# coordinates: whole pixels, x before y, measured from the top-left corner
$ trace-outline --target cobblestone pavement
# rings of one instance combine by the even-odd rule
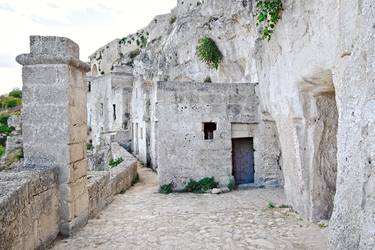
[[[139,169],[140,177],[140,182],[123,195],[118,195],[113,203],[108,206],[97,218],[89,221],[88,225],[71,238],[57,241],[52,249],[154,249],[286,249],[326,249],[325,229],[320,229],[318,226],[302,220],[299,216],[287,209],[271,209],[267,208],[269,200],[279,205],[285,203],[282,189],[271,190],[262,189],[239,191],[219,195],[205,194],[176,194],[164,195],[156,193],[157,188],[156,175],[146,168]]]

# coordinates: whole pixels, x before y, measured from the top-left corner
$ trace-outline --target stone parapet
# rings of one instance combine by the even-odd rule
[[[58,225],[59,219],[59,195],[57,182],[58,176],[58,169],[54,168],[36,168],[32,169],[23,169],[17,172],[0,172],[0,249],[38,249],[47,247],[56,237],[59,231]]]
[[[108,171],[90,171],[88,174],[89,177],[88,182],[89,204],[89,213],[90,219],[94,217],[110,203],[113,201],[115,195],[124,192],[131,187],[136,180],[138,176],[137,172],[138,162],[136,158],[134,157],[118,144],[113,142],[111,145],[112,153],[114,158],[120,158],[120,157],[124,160],[122,163]]]

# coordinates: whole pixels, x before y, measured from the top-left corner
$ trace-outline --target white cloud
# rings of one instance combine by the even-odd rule
[[[52,35],[68,37],[80,45],[81,53],[81,59],[87,61],[88,56],[98,48],[109,42],[115,38],[120,38],[136,31],[144,27],[152,20],[155,15],[166,13],[176,5],[176,0],[108,0],[104,1],[100,0],[66,0],[62,1],[42,0],[35,1],[23,0],[4,1],[0,0],[0,18],[2,37],[0,40],[0,94],[6,93],[15,87],[21,87],[21,67],[15,63],[15,55],[29,52],[29,35]]]

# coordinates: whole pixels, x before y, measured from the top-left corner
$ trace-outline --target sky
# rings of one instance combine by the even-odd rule
[[[29,35],[46,35],[68,37],[80,45],[80,59],[83,61],[88,61],[88,56],[97,49],[116,38],[121,38],[146,26],[156,15],[168,13],[177,4],[177,0],[65,0],[61,1],[45,0],[18,0],[6,1],[0,0],[0,29],[2,34],[0,40],[0,94],[8,93],[12,89],[22,87],[22,76],[21,66],[15,61],[15,57],[20,54],[29,53]]]

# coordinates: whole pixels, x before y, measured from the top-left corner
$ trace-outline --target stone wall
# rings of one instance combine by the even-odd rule
[[[130,187],[131,187],[138,177],[137,171],[138,163],[137,159],[134,157],[118,144],[116,143],[112,143],[111,148],[114,160],[121,157],[124,161],[117,166],[107,171],[90,171],[88,175],[89,175],[89,184],[88,188],[89,196],[89,210],[90,218],[92,218],[114,199],[114,196],[117,194],[122,193]]]
[[[141,161],[146,165],[152,165],[150,161],[150,121],[151,117],[150,108],[150,100],[151,86],[145,82],[141,77],[135,78],[134,85],[132,95],[131,108],[132,112],[131,116],[133,132],[133,152],[138,158]]]
[[[0,172],[0,249],[6,250],[9,249],[23,249],[28,250],[46,247],[55,239],[59,231],[59,198],[57,169],[47,169],[24,169],[17,172]]]
[[[157,87],[157,94],[156,111],[158,138],[156,142],[159,180],[159,185],[173,183],[176,189],[181,189],[190,178],[197,179],[213,176],[224,187],[232,177],[232,138],[236,138],[232,130],[234,124],[249,124],[245,137],[253,137],[255,143],[254,147],[257,151],[255,155],[255,161],[256,183],[260,185],[266,183],[276,185],[282,184],[282,177],[278,161],[279,153],[277,146],[277,140],[270,124],[268,129],[258,128],[260,121],[258,110],[258,100],[255,90],[255,84],[245,83],[240,84],[173,82],[158,82]],[[217,129],[214,133],[214,140],[204,140],[203,122],[213,122],[217,124]]]

